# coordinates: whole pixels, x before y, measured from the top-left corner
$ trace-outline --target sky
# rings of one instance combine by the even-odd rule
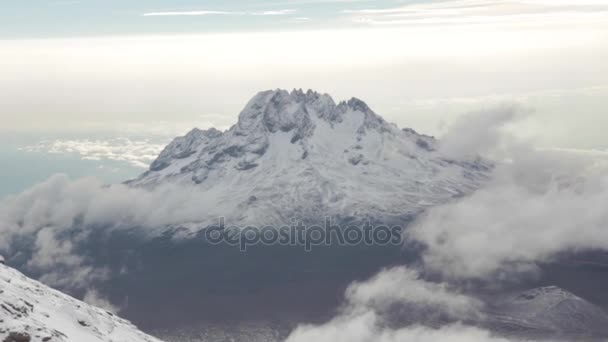
[[[0,6],[0,131],[0,141],[13,152],[36,156],[66,154],[78,160],[116,162],[143,170],[154,154],[175,135],[183,134],[193,127],[225,129],[234,124],[245,103],[258,91],[277,88],[309,88],[332,95],[336,101],[358,97],[390,122],[441,137],[450,123],[465,113],[505,103],[517,103],[535,114],[515,126],[519,136],[534,140],[539,147],[578,150],[607,151],[608,141],[604,128],[608,126],[606,98],[608,90],[608,0],[447,0],[443,1],[355,0],[164,1],[64,0],[1,1]]]

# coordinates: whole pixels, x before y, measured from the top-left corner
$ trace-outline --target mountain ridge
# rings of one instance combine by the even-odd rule
[[[490,326],[509,335],[543,338],[553,337],[559,340],[566,338],[573,340],[604,340],[608,335],[608,314],[600,307],[572,293],[557,286],[544,286],[526,290],[506,297],[493,304],[493,308],[489,313],[489,320]]]
[[[149,188],[170,184],[193,186],[217,199],[216,204],[226,210],[211,210],[210,215],[216,217],[231,214],[235,221],[260,224],[255,219],[266,218],[273,223],[284,222],[290,217],[310,216],[373,217],[407,217],[427,207],[473,191],[486,179],[493,166],[490,162],[480,159],[469,161],[450,160],[437,152],[439,142],[435,138],[419,134],[412,129],[399,129],[396,125],[388,123],[361,100],[355,98],[337,103],[328,95],[312,91],[269,90],[258,93],[249,101],[241,112],[237,123],[224,132],[211,128],[206,130],[194,129],[184,136],[176,138],[163,150],[147,172],[126,183],[131,186]],[[235,218],[234,212],[244,213]]]

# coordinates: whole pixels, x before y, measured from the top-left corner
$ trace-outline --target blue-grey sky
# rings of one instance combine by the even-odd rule
[[[260,31],[312,28],[332,28],[353,26],[350,16],[343,11],[365,9],[381,9],[406,4],[426,1],[366,0],[233,0],[229,1],[215,0],[148,0],[144,1],[98,0],[35,0],[29,1],[7,0],[0,3],[0,36],[4,38],[29,38],[68,36],[161,33]]]
[[[1,130],[10,132],[73,131],[79,134],[107,129],[155,131],[162,126],[167,134],[181,133],[192,125],[225,127],[233,124],[240,109],[257,91],[272,88],[311,88],[332,94],[337,100],[354,96],[362,98],[389,120],[436,134],[460,112],[501,101],[517,101],[534,107],[543,119],[526,130],[542,129],[543,144],[589,146],[608,145],[594,120],[606,123],[604,96],[608,81],[608,0],[205,0],[30,0],[5,0],[0,3],[0,75],[0,108]],[[588,125],[586,139],[562,135],[572,125]],[[565,113],[574,107],[583,113]]]
[[[607,2],[603,0],[425,0],[193,0],[32,0],[28,1],[5,0],[0,3],[0,37],[7,38],[74,37],[92,35],[108,35],[166,33],[241,32],[364,27],[372,25],[426,25],[515,22],[560,20],[564,21],[579,20],[598,21],[608,10]]]
[[[439,136],[460,114],[506,102],[517,102],[535,112],[515,129],[541,147],[608,151],[608,104],[608,0],[206,0],[29,0],[2,0],[0,4],[0,140],[24,153],[67,153],[85,160],[105,160],[141,169],[167,140],[196,126],[226,128],[235,123],[240,109],[257,91],[274,88],[310,88],[331,94],[337,101],[355,96],[365,100],[375,111],[397,125]],[[10,137],[27,136],[29,140],[19,145]]]

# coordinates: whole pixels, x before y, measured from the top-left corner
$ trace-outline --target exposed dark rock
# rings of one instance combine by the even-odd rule
[[[31,339],[30,335],[24,332],[10,332],[8,336],[5,338],[3,342],[29,342],[32,340]]]

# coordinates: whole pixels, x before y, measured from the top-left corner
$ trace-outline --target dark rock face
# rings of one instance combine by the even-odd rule
[[[162,151],[158,158],[151,164],[150,171],[159,171],[164,169],[170,165],[172,159],[185,159],[196,153],[198,148],[202,145],[208,144],[212,140],[222,135],[222,132],[213,128],[206,130],[201,130],[195,128],[183,137],[178,137]]]
[[[8,336],[5,338],[3,342],[30,342],[31,338],[29,334],[21,332],[10,332]]]

